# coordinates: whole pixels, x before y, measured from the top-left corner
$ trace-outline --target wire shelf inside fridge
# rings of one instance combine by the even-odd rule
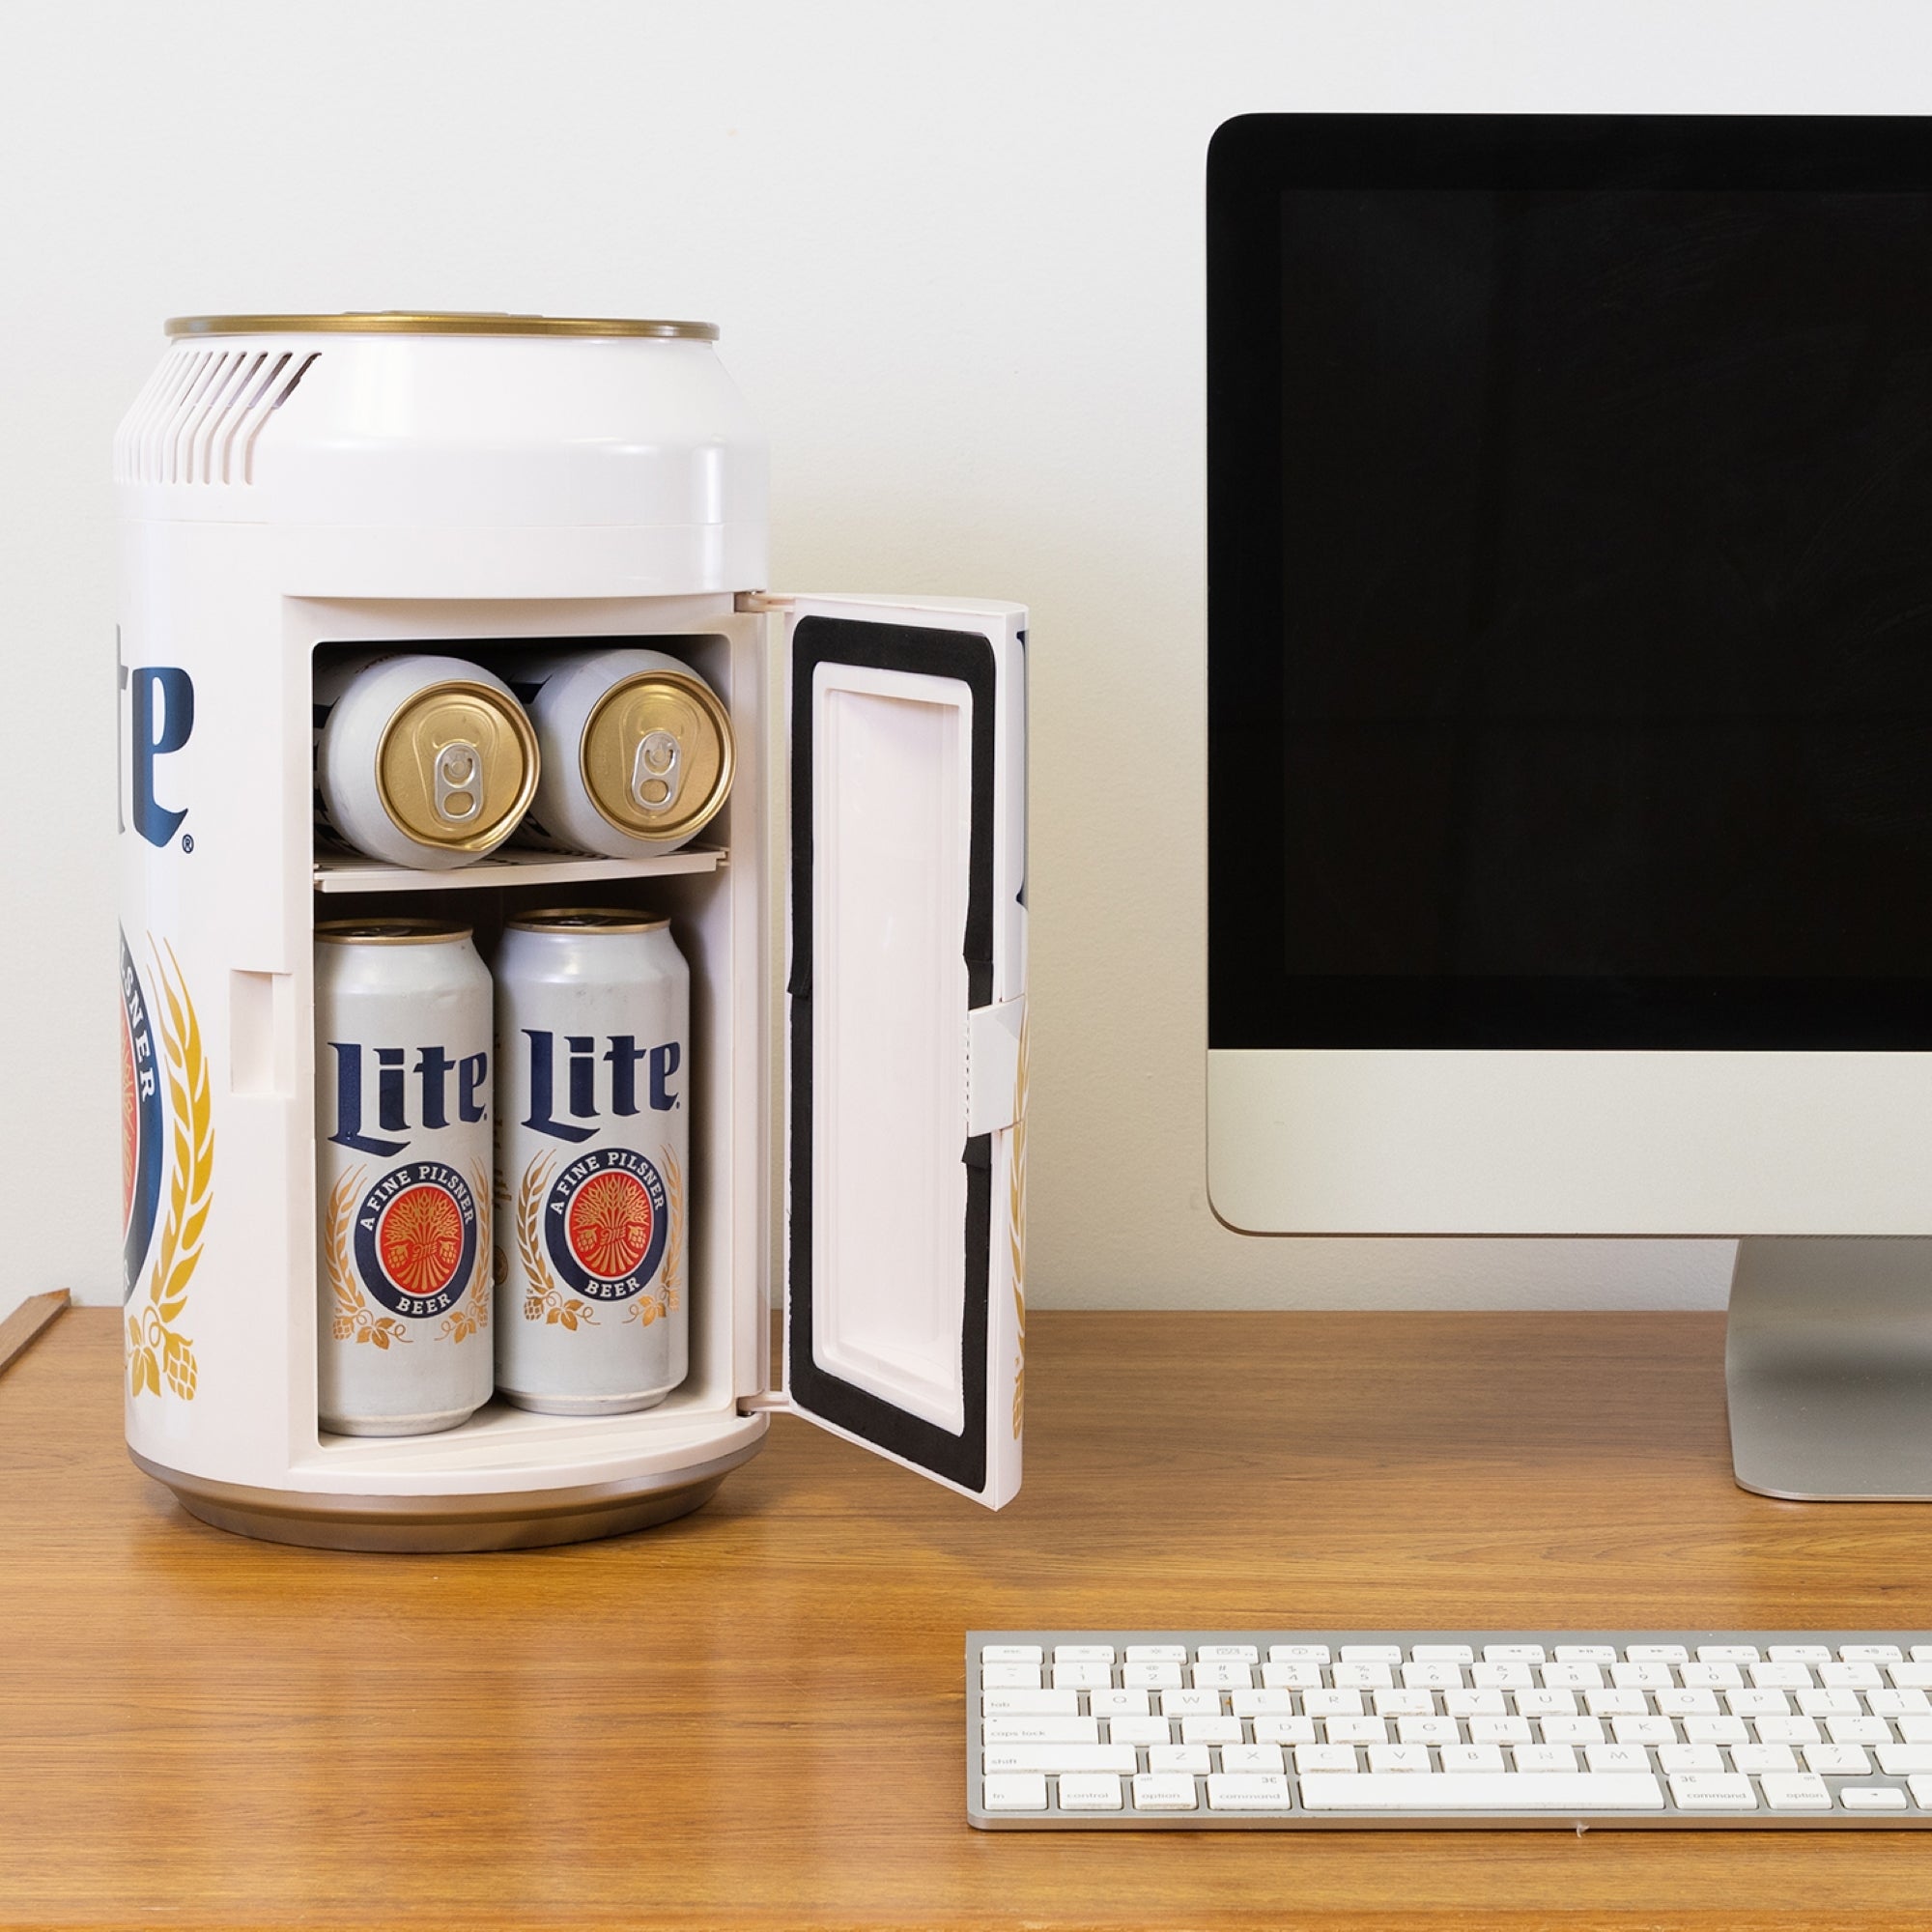
[[[514,885],[554,885],[712,872],[726,863],[726,853],[721,849],[696,845],[646,860],[623,860],[557,855],[532,850],[501,851],[476,864],[440,872],[402,867],[350,853],[317,853],[314,865],[314,890],[325,895],[461,890]]]

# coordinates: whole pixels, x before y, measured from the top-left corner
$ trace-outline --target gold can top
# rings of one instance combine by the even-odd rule
[[[389,719],[376,752],[376,778],[379,799],[393,824],[420,843],[450,851],[486,852],[500,843],[535,796],[540,755],[534,730],[520,704],[501,692],[469,680],[453,679],[429,685],[406,700]]]
[[[379,311],[327,314],[242,314],[172,317],[163,330],[170,339],[242,335],[297,333],[638,338],[716,341],[719,327],[707,322],[677,320],[559,317],[496,312]]]
[[[716,694],[697,677],[655,668],[619,681],[601,696],[586,721],[580,743],[580,766],[585,791],[599,813],[621,834],[639,838],[681,841],[693,836],[715,816],[727,798],[734,771],[733,740],[727,713]]]
[[[318,923],[313,930],[316,943],[369,945],[413,945],[450,943],[471,938],[472,926],[422,918],[388,917],[381,918],[333,920]]]
[[[647,932],[668,927],[669,919],[632,908],[607,907],[557,907],[537,909],[513,916],[506,923],[506,928],[540,933],[629,933]]]

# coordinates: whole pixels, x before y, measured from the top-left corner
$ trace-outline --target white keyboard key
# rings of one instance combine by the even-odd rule
[[[1544,1645],[1529,1643],[1493,1643],[1484,1645],[1484,1662],[1488,1663],[1521,1663],[1535,1665],[1543,1664],[1547,1660]]]
[[[1887,1745],[1894,1742],[1894,1735],[1888,1720],[1882,1718],[1866,1717],[1848,1717],[1833,1715],[1824,1720],[1828,1735],[1833,1743],[1870,1747]]]
[[[1887,1673],[1896,1688],[1932,1689],[1932,1662],[1898,1662],[1888,1667]]]
[[[1536,1721],[1542,1740],[1545,1744],[1584,1747],[1605,1742],[1604,1722],[1591,1717],[1574,1716],[1548,1716]]]
[[[1753,1686],[1760,1688],[1776,1688],[1790,1690],[1811,1689],[1813,1684],[1812,1672],[1805,1663],[1793,1662],[1775,1661],[1751,1665],[1747,1673]]]
[[[1700,1662],[1684,1663],[1677,1672],[1681,1685],[1687,1688],[1699,1688],[1717,1690],[1734,1690],[1743,1687],[1744,1677],[1739,1663],[1729,1661]]]
[[[1763,1717],[1751,1721],[1759,1743],[1769,1745],[1811,1745],[1821,1741],[1818,1721],[1807,1717]]]
[[[1210,1775],[1207,1782],[1209,1809],[1221,1811],[1284,1811],[1291,1808],[1292,1801],[1288,1779],[1282,1776],[1226,1774]]]
[[[1360,1690],[1323,1689],[1303,1693],[1302,1704],[1306,1714],[1319,1718],[1365,1715],[1364,1696]]]
[[[1458,1772],[1426,1775],[1402,1774],[1303,1775],[1300,1783],[1301,1804],[1309,1811],[1524,1812],[1654,1811],[1663,1809],[1662,1789],[1649,1774],[1478,1774]]]
[[[998,1744],[1095,1744],[1100,1743],[1096,1720],[1091,1717],[1047,1716],[1043,1717],[1002,1716],[982,1719],[982,1742],[989,1747]]]
[[[1405,1689],[1437,1690],[1460,1689],[1463,1684],[1462,1667],[1457,1663],[1423,1661],[1406,1663],[1401,1666],[1401,1682]]]
[[[1162,1715],[1171,1719],[1194,1716],[1213,1716],[1221,1714],[1222,1704],[1220,1691],[1211,1690],[1168,1690],[1159,1692]]]
[[[1797,1774],[1797,1761],[1790,1747],[1783,1745],[1757,1744],[1732,1746],[1730,1752],[1734,1769],[1739,1772],[1761,1775],[1782,1773]]]
[[[1111,1666],[1102,1662],[1074,1662],[1065,1663],[1056,1662],[1052,1671],[1053,1688],[1081,1690],[1111,1687]]]
[[[1696,1772],[1723,1772],[1726,1768],[1721,1749],[1715,1744],[1695,1743],[1662,1746],[1657,1747],[1658,1767],[1667,1775]]]
[[[1530,1745],[1515,1747],[1514,1757],[1517,1774],[1577,1774],[1577,1762],[1575,1750],[1569,1747],[1545,1745]]]
[[[1146,1662],[1169,1662],[1185,1663],[1187,1660],[1186,1646],[1182,1644],[1147,1644],[1125,1646],[1124,1659],[1127,1663]]]
[[[1544,1665],[1540,1674],[1545,1688],[1577,1690],[1600,1690],[1605,1687],[1602,1668],[1594,1663],[1559,1662]]]
[[[1743,1689],[1721,1692],[1722,1700],[1732,1715],[1740,1717],[1780,1716],[1789,1714],[1792,1708],[1787,1691],[1775,1689]]]
[[[1801,1712],[1809,1716],[1824,1718],[1834,1716],[1860,1717],[1865,1714],[1856,1690],[1841,1689],[1818,1689],[1795,1692],[1796,1701]]]
[[[1393,1644],[1369,1644],[1365,1645],[1343,1645],[1340,1651],[1340,1662],[1345,1664],[1373,1664],[1397,1665],[1403,1662],[1402,1646]]]
[[[1416,1775],[1429,1773],[1433,1770],[1431,1750],[1425,1746],[1401,1744],[1369,1747],[1368,1753],[1370,1774],[1396,1774]]]
[[[1914,1689],[1870,1689],[1861,1693],[1871,1715],[1892,1718],[1932,1715],[1932,1705],[1923,1690]]]
[[[1414,1662],[1424,1663],[1450,1663],[1465,1666],[1474,1661],[1473,1649],[1465,1644],[1418,1644],[1411,1646],[1410,1655]]]
[[[1322,1719],[1321,1725],[1326,1743],[1359,1746],[1388,1742],[1388,1723],[1378,1718],[1338,1716]]]
[[[1885,1682],[1879,1663],[1871,1661],[1855,1660],[1846,1662],[1823,1663],[1816,1667],[1819,1684],[1828,1688],[1852,1688],[1857,1689],[1877,1688]]]
[[[1903,1661],[1899,1647],[1893,1644],[1870,1643],[1846,1644],[1840,1648],[1840,1657],[1846,1661],[1868,1661],[1881,1663],[1895,1663]]]
[[[1243,1727],[1240,1719],[1231,1717],[1191,1716],[1181,1719],[1181,1743],[1189,1745],[1218,1745],[1238,1744],[1243,1741]]]
[[[1197,1663],[1219,1662],[1236,1662],[1253,1666],[1258,1661],[1258,1648],[1252,1644],[1205,1644],[1198,1648],[1196,1654]]]
[[[1462,1718],[1507,1715],[1506,1693],[1500,1690],[1481,1689],[1442,1692],[1443,1707],[1446,1715]]]
[[[1062,1811],[1116,1811],[1122,1808],[1122,1788],[1120,1776],[1088,1774],[1062,1776],[1058,1781],[1058,1802]]]
[[[1610,1772],[1648,1773],[1651,1769],[1647,1751],[1639,1746],[1599,1742],[1585,1745],[1584,1750],[1585,1759],[1590,1772]],[[1711,1768],[1722,1768],[1716,1764]]]
[[[1147,1773],[1135,1776],[1132,1780],[1134,1809],[1150,1811],[1190,1811],[1196,1809],[1196,1788],[1193,1776]]]
[[[1911,1661],[1923,1663],[1932,1663],[1932,1644],[1916,1644],[1911,1647]]]
[[[1044,1775],[1035,1774],[988,1775],[983,1779],[983,1808],[988,1811],[1044,1811],[1048,1805]]]
[[[982,1690],[1007,1689],[1040,1689],[1041,1675],[1038,1667],[1019,1662],[981,1663],[980,1682]]]
[[[1518,1716],[1478,1716],[1466,1719],[1470,1742],[1475,1743],[1510,1746],[1529,1745],[1533,1742],[1531,1720]]]
[[[1768,1648],[1767,1656],[1774,1662],[1795,1662],[1814,1664],[1833,1661],[1833,1653],[1829,1647],[1818,1645],[1794,1645],[1782,1646],[1773,1645]]]
[[[1660,1662],[1669,1664],[1681,1664],[1688,1661],[1688,1653],[1684,1646],[1675,1644],[1633,1643],[1626,1646],[1625,1656],[1633,1662]]]
[[[1235,1717],[1253,1718],[1264,1715],[1290,1715],[1294,1709],[1293,1695],[1286,1690],[1246,1689],[1234,1690],[1229,1699]]]
[[[1089,1713],[1097,1717],[1131,1716],[1147,1716],[1150,1710],[1150,1698],[1144,1690],[1122,1689],[1094,1689],[1087,1693]],[[1058,1695],[1066,1693],[1047,1693]]]
[[[1275,1663],[1307,1662],[1325,1666],[1330,1661],[1330,1651],[1327,1645],[1296,1644],[1270,1645],[1268,1662]]]
[[[1820,1744],[1804,1747],[1801,1753],[1808,1770],[1817,1775],[1867,1776],[1871,1771],[1870,1759],[1864,1749],[1857,1746],[1829,1744]]]
[[[1932,1716],[1920,1716],[1907,1715],[1892,1720],[1901,1742],[1911,1744],[1921,1744],[1932,1743]]]
[[[1510,1690],[1523,1690],[1535,1687],[1535,1667],[1528,1662],[1486,1662],[1469,1666],[1469,1680],[1472,1687]]]
[[[1112,1666],[1116,1660],[1116,1648],[1110,1644],[1055,1644],[1053,1658],[1055,1665],[1080,1663],[1102,1662]]]
[[[1297,1690],[1321,1688],[1323,1683],[1322,1667],[1314,1661],[1286,1660],[1264,1664],[1261,1669],[1263,1684],[1269,1689]]]
[[[1651,1694],[1658,1715],[1672,1717],[1714,1716],[1720,1714],[1718,1691],[1710,1689],[1690,1688],[1668,1690],[1661,1690]]]
[[[1679,1809],[1689,1811],[1749,1811],[1757,1808],[1757,1800],[1749,1776],[1735,1773],[1689,1773],[1672,1775],[1668,1779],[1672,1798]]]
[[[1671,1719],[1662,1716],[1617,1716],[1610,1719],[1613,1740],[1621,1745],[1659,1746],[1677,1742],[1677,1731]],[[1709,1719],[1690,1719],[1686,1720],[1687,1728],[1693,1723],[1722,1721]],[[1741,1723],[1738,1727],[1741,1735],[1744,1728]]]
[[[1921,1809],[1932,1809],[1932,1776],[1915,1776],[1907,1779],[1915,1805]]]
[[[1078,1715],[1078,1693],[1071,1690],[1051,1690],[1035,1688],[1031,1689],[981,1691],[981,1716],[1008,1715]]]
[[[1558,1645],[1553,1647],[1552,1655],[1557,1663],[1588,1663],[1605,1666],[1618,1662],[1616,1648],[1606,1645]]]
[[[1821,1777],[1804,1773],[1763,1775],[1758,1780],[1766,1804],[1772,1811],[1827,1810],[1832,1808],[1832,1795]]]
[[[1932,1773],[1932,1746],[1915,1745],[1881,1745],[1873,1747],[1881,1770],[1888,1776],[1914,1776]]]
[[[1439,1753],[1441,1771],[1445,1773],[1467,1772],[1502,1775],[1506,1769],[1501,1748],[1494,1745],[1471,1744],[1442,1747]]]
[[[1331,1681],[1335,1687],[1367,1690],[1393,1687],[1392,1667],[1389,1663],[1380,1662],[1351,1662],[1344,1661],[1331,1667]]]
[[[1689,1742],[1725,1746],[1734,1746],[1749,1742],[1747,1724],[1744,1719],[1727,1716],[1688,1717],[1682,1720],[1685,1737]]]
[[[1646,1692],[1640,1690],[1613,1688],[1583,1692],[1585,1706],[1591,1715],[1600,1717],[1637,1716],[1650,1715],[1651,1709]],[[1715,1693],[1658,1692],[1662,1694],[1694,1695]]]
[[[1428,1690],[1390,1689],[1370,1692],[1375,1715],[1386,1718],[1435,1717],[1435,1693]]]
[[[1435,1746],[1457,1745],[1463,1741],[1458,1721],[1452,1718],[1432,1716],[1402,1716],[1397,1719],[1397,1735],[1399,1743],[1405,1746]]]
[[[1256,1742],[1282,1745],[1312,1745],[1316,1742],[1315,1721],[1306,1716],[1273,1716],[1264,1715],[1252,1719]]]
[[[1000,1644],[982,1646],[980,1654],[982,1664],[991,1662],[1030,1664],[1037,1669],[1042,1662],[1042,1648],[1037,1645]]]
[[[1676,1689],[1676,1680],[1668,1662],[1634,1660],[1614,1664],[1610,1667],[1611,1681],[1615,1688],[1649,1690]]]
[[[983,1753],[983,1772],[988,1776],[1011,1773],[1037,1773],[1055,1775],[1065,1772],[1110,1772],[1126,1775],[1137,1769],[1135,1750],[1123,1746],[1094,1744],[1023,1744],[986,1747]]]
[[[1725,1662],[1736,1664],[1755,1663],[1761,1659],[1757,1646],[1745,1644],[1713,1644],[1697,1646],[1696,1657],[1700,1663]]]
[[[1534,1689],[1519,1690],[1513,1696],[1519,1714],[1528,1717],[1555,1715],[1571,1716],[1577,1714],[1578,1706],[1576,1694],[1568,1690]]]
[[[1359,1764],[1355,1750],[1349,1747],[1317,1744],[1297,1747],[1293,1753],[1295,1770],[1298,1776],[1305,1777],[1312,1774],[1355,1774]]]
[[[1197,1663],[1193,1669],[1193,1683],[1196,1688],[1234,1689],[1247,1689],[1253,1686],[1253,1674],[1249,1665],[1243,1662],[1225,1661],[1209,1661]]]
[[[1150,1773],[1165,1776],[1207,1776],[1210,1769],[1208,1748],[1203,1745],[1167,1745],[1150,1746],[1148,1753]]]
[[[1128,1662],[1122,1668],[1122,1686],[1138,1690],[1179,1689],[1183,1682],[1183,1666],[1179,1662],[1168,1661]]]
[[[1143,1747],[1166,1745],[1172,1742],[1171,1726],[1164,1718],[1144,1715],[1115,1717],[1109,1720],[1109,1741],[1116,1744]]]
[[[1228,1774],[1250,1774],[1282,1776],[1286,1769],[1282,1749],[1275,1744],[1256,1743],[1224,1746],[1219,1752],[1221,1772]]]
[[[1907,1794],[1894,1785],[1841,1785],[1838,1796],[1847,1810],[1901,1810],[1907,1807]]]

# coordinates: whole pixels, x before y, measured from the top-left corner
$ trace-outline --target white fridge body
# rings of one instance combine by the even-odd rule
[[[701,1504],[786,1408],[995,1508],[1016,1493],[1020,1475],[1025,1197],[1025,611],[1007,604],[869,597],[775,597],[764,591],[764,449],[702,327],[455,317],[211,318],[182,333],[116,438],[125,551],[119,630],[126,1410],[131,1455],[204,1520],[255,1535],[329,1547],[452,1549],[538,1545],[640,1527]],[[493,1402],[454,1430],[407,1438],[331,1436],[317,1425],[318,1253],[313,933],[318,919],[409,911],[469,923],[487,959],[506,916],[564,902],[635,905],[665,914],[692,970],[691,1168],[679,1233],[688,1254],[691,1372],[662,1406],[630,1416],[546,1416]],[[641,643],[686,662],[724,698],[738,750],[730,799],[691,846],[636,862],[505,847],[458,869],[420,871],[317,846],[312,824],[313,678],[334,655],[398,646],[466,658],[590,642]],[[782,1288],[782,1348],[770,1350],[773,1290]],[[490,1321],[526,1319],[504,1295]]]

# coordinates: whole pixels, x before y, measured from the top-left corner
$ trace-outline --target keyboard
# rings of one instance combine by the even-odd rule
[[[1932,1632],[969,1632],[966,1662],[967,1816],[980,1829],[1733,1828],[1895,1828],[1932,1825]]]

